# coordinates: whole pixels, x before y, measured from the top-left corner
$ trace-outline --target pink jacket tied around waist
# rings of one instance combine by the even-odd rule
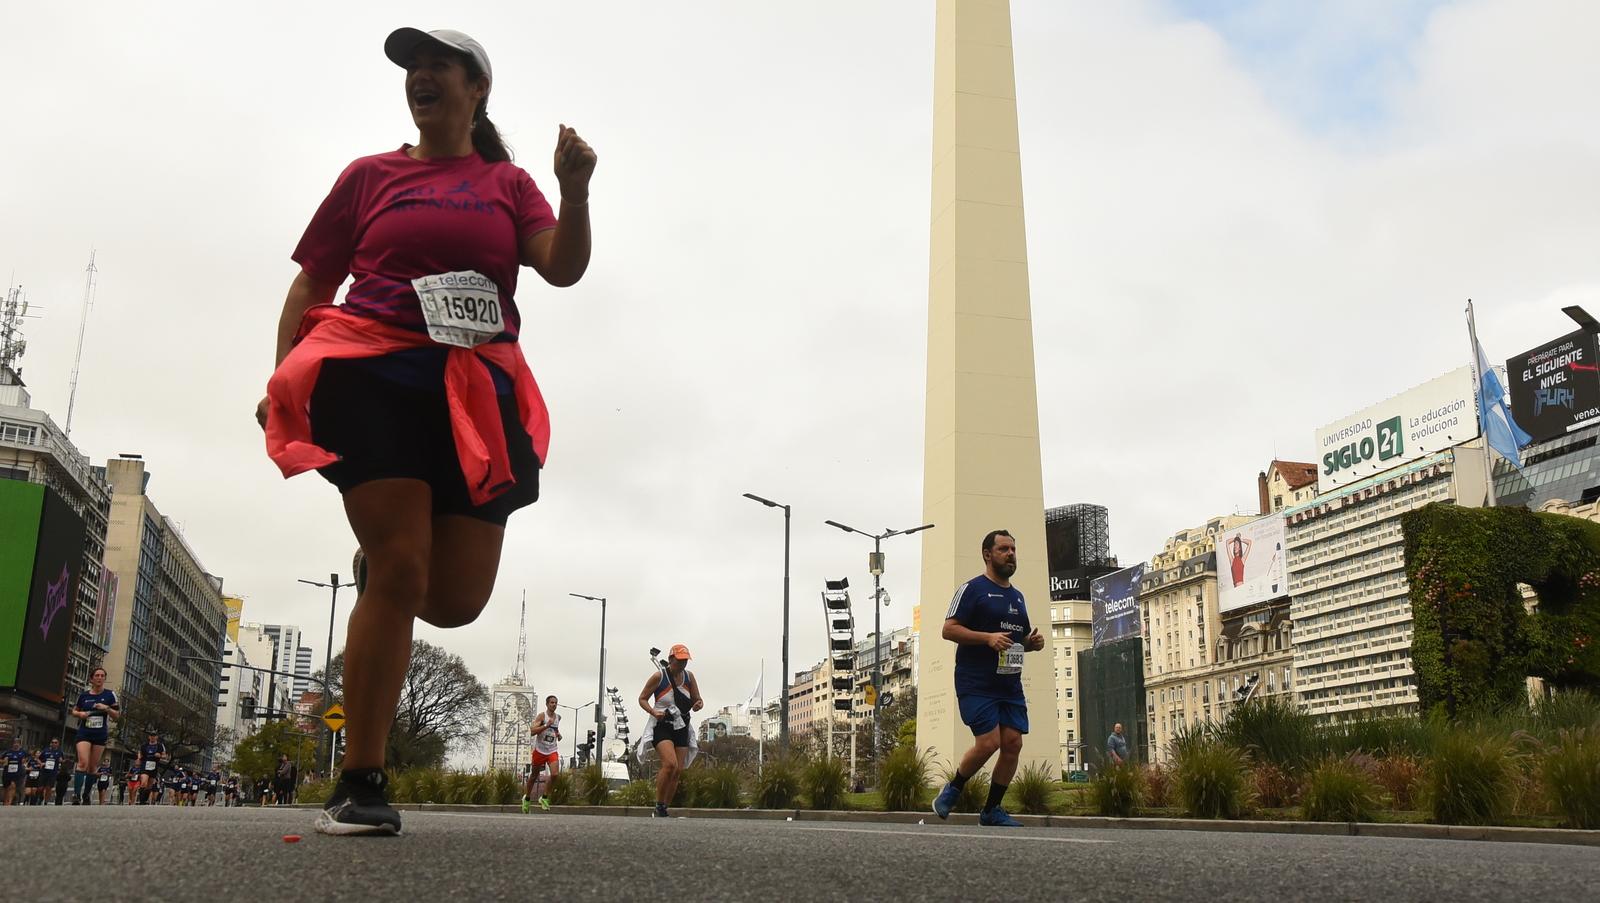
[[[401,328],[346,312],[332,305],[319,305],[306,311],[293,347],[268,382],[268,415],[265,433],[267,453],[286,478],[336,462],[339,457],[312,442],[309,404],[324,360],[374,357],[413,348],[436,346],[427,334]],[[546,460],[550,434],[548,410],[517,342],[495,342],[468,348],[449,346],[444,383],[454,442],[472,503],[480,506],[514,485],[494,380],[483,362],[493,363],[513,379],[518,415],[541,463]]]

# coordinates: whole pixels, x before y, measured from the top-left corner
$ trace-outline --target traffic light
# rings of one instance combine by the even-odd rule
[[[256,720],[256,701],[254,697],[241,695],[239,698],[239,704],[242,720]]]

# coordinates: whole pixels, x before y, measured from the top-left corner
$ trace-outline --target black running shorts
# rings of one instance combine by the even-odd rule
[[[669,721],[657,721],[652,737],[652,745],[658,745],[666,740],[672,742],[675,747],[686,748],[690,746],[689,733],[690,729],[687,725],[683,728],[674,730]]]
[[[432,513],[465,515],[503,526],[512,512],[538,500],[541,464],[517,413],[514,394],[499,395],[499,404],[515,485],[479,507],[472,504],[456,450],[442,380],[437,391],[405,384],[375,373],[369,359],[330,359],[323,363],[311,401],[310,412],[313,442],[341,458],[318,472],[343,493],[360,484],[378,479],[405,478],[423,480],[432,488]]]

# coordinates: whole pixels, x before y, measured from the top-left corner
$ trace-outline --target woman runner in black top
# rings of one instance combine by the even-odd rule
[[[668,666],[648,679],[639,697],[640,704],[654,719],[651,743],[660,758],[661,766],[657,778],[657,796],[654,817],[668,817],[667,807],[675,794],[683,771],[693,756],[686,753],[691,744],[690,713],[700,711],[703,703],[696,679],[686,668],[691,655],[685,645],[677,644],[671,648]]]

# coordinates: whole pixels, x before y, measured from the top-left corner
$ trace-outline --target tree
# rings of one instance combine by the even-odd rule
[[[169,695],[147,682],[140,694],[123,696],[120,700],[122,715],[118,722],[121,745],[129,749],[136,749],[144,743],[146,731],[153,729],[158,731],[175,763],[189,760],[216,748],[224,728],[218,728],[213,710],[209,721],[204,719]]]
[[[442,766],[448,751],[470,745],[485,733],[490,696],[487,687],[474,676],[460,657],[423,640],[413,640],[410,663],[386,744],[386,761],[391,768]],[[342,650],[332,661],[329,680],[336,700],[342,702],[344,658]]]
[[[885,757],[899,745],[915,745],[915,728],[917,701],[917,693],[915,687],[907,687],[896,692],[892,703],[880,710],[879,749],[880,757]],[[909,743],[905,738],[909,726]]]
[[[313,738],[302,733],[293,721],[278,720],[265,723],[253,734],[239,741],[234,748],[231,766],[233,771],[252,779],[273,776],[277,769],[280,755],[286,755],[299,767],[314,764],[316,760],[316,744]]]

